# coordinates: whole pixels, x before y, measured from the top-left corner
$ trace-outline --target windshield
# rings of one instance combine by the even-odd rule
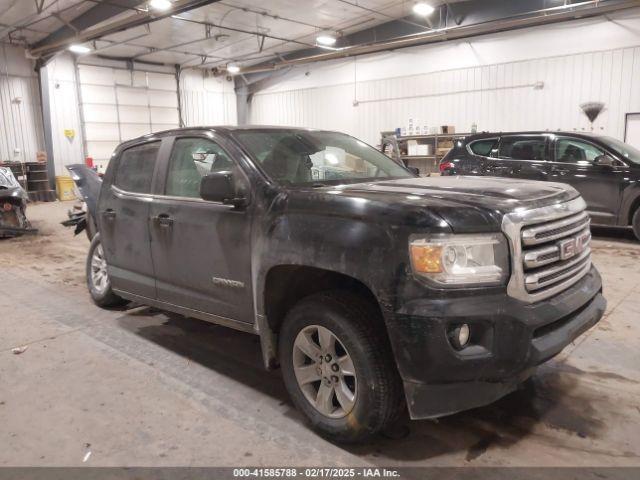
[[[639,150],[628,144],[616,139],[612,137],[605,136],[598,139],[612,149],[616,151],[628,161],[635,164],[640,164],[640,150]]]
[[[331,184],[368,179],[408,178],[413,176],[410,172],[373,148],[354,138],[341,133],[294,130],[266,130],[256,130],[238,131],[233,134],[245,147],[270,178],[283,185]]]

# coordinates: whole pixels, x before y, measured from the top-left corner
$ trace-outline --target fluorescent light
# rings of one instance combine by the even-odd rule
[[[328,46],[333,45],[336,43],[336,38],[332,36],[328,35],[320,35],[316,37],[316,39],[317,43]]]
[[[230,64],[232,65],[228,65],[226,69],[228,73],[235,74],[239,72],[240,71],[240,67],[236,65]]]
[[[168,0],[150,0],[149,3],[149,7],[150,7],[156,10],[168,10],[172,5],[170,1]]]
[[[431,14],[435,11],[434,7],[428,4],[421,2],[420,3],[416,3],[413,7],[413,12],[418,15],[421,16],[427,16]]]
[[[80,54],[84,54],[87,53],[91,51],[91,48],[88,47],[83,45],[76,44],[72,44],[67,48],[72,52]]]

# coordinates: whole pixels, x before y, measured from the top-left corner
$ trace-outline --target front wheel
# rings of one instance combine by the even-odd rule
[[[96,233],[91,242],[87,259],[86,268],[86,274],[87,284],[91,297],[95,304],[101,307],[106,308],[114,307],[124,305],[127,301],[118,296],[113,292],[107,270],[107,265],[99,233]]]
[[[402,388],[388,340],[377,308],[361,297],[344,292],[328,292],[314,295],[300,301],[287,315],[280,333],[279,354],[285,385],[295,405],[309,420],[313,428],[326,437],[337,442],[350,443],[360,442],[381,431],[393,421],[402,404]]]

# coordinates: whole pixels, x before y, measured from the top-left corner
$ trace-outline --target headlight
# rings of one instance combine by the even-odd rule
[[[492,234],[456,235],[437,235],[425,237],[415,237],[410,240],[410,252],[411,262],[414,273],[431,281],[442,287],[493,285],[503,285],[508,277],[508,248],[506,240],[502,234],[498,233]]]

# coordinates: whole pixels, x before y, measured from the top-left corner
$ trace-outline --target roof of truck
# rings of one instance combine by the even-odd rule
[[[224,134],[229,134],[238,131],[284,130],[291,131],[313,131],[317,132],[330,130],[315,129],[300,127],[281,126],[271,125],[245,125],[241,126],[194,126],[170,129],[147,134],[122,142],[119,146],[127,145],[137,143],[143,140],[150,140],[160,138],[178,133],[201,131],[211,131]]]

